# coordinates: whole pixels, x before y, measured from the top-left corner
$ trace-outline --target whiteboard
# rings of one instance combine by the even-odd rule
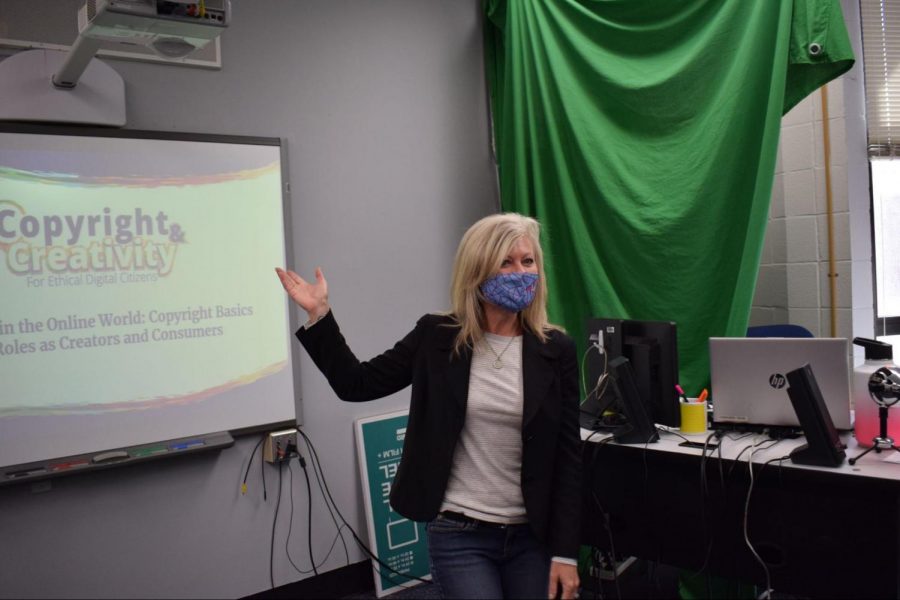
[[[0,130],[0,371],[0,467],[222,431],[236,432],[299,420],[295,392],[298,387],[292,351],[288,301],[273,270],[289,256],[281,141],[273,138],[250,138],[128,131],[56,130],[9,126]]]

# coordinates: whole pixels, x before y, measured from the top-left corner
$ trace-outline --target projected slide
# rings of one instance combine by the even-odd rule
[[[0,133],[0,382],[0,466],[203,433],[240,428],[295,418],[286,300],[272,269],[285,263],[280,152],[279,146],[191,141]]]

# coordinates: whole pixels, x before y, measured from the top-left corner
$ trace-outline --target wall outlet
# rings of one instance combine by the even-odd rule
[[[294,428],[292,428],[269,433],[264,443],[263,457],[266,462],[273,463],[285,462],[297,457],[298,439],[297,441],[298,431]]]

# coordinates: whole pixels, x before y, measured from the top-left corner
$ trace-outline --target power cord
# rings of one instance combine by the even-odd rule
[[[708,532],[716,530],[709,526],[709,518],[707,514],[707,503],[711,496],[708,480],[707,468],[708,460],[713,457],[713,452],[707,453],[708,446],[713,438],[718,439],[718,445],[714,449],[717,454],[720,488],[723,494],[727,492],[726,487],[726,476],[724,470],[724,458],[722,454],[722,449],[726,440],[731,441],[737,441],[755,435],[754,433],[745,434],[735,438],[728,435],[728,433],[721,430],[716,430],[707,437],[701,454],[700,477],[701,505],[702,517],[707,545],[704,560],[699,570],[692,574],[690,580],[705,574],[708,595],[711,597],[709,574],[706,573],[715,543],[715,534]],[[741,451],[729,471],[729,478],[742,453],[747,450],[749,446]],[[710,503],[710,513],[714,507]]]
[[[343,542],[343,536],[341,536],[342,527],[338,527],[336,522],[337,531],[324,558],[317,565],[313,560],[312,548],[310,545],[310,562],[313,568],[308,570],[299,568],[291,555],[291,549],[290,547],[291,537],[294,527],[294,469],[290,462],[288,462],[288,484],[290,492],[291,504],[291,511],[288,520],[288,534],[284,541],[284,552],[295,571],[303,575],[307,575],[311,573],[317,574],[316,569],[326,563],[331,556],[339,539]],[[306,462],[296,449],[298,461],[305,469]],[[347,554],[347,565],[350,565],[350,556]],[[348,545],[344,544],[345,555]]]
[[[290,540],[292,533],[293,514],[294,510],[293,491],[293,471],[291,463],[288,463],[289,483],[291,506],[291,511],[289,517],[289,524],[288,533],[285,542],[285,552],[290,563],[297,573],[304,575],[314,573],[313,569],[305,570],[298,567],[290,553]],[[328,551],[323,559],[315,566],[320,567],[328,561],[336,546],[338,539],[344,539],[340,536],[342,527],[341,526],[334,537]],[[346,565],[349,565],[349,557],[347,557]]]
[[[318,572],[312,545],[312,491],[306,467],[305,460],[296,446],[290,444],[286,447],[284,455],[288,457],[295,456],[303,468],[307,492],[307,541],[309,558],[313,574],[318,576]],[[300,571],[293,562],[289,553],[289,541],[292,530],[294,506],[293,491],[293,473],[289,460],[287,461],[290,479],[289,485],[290,501],[290,513],[288,534],[285,546],[288,557],[292,565],[296,570]],[[279,470],[281,470],[283,463],[279,463]]]
[[[315,562],[312,544],[312,491],[305,462],[302,456],[300,456],[298,451],[298,458],[302,467],[306,484],[308,497],[307,510],[308,517],[307,521],[308,527],[307,532],[309,556],[314,575],[318,575],[318,573]]]
[[[343,546],[347,565],[350,565],[349,554],[342,533],[344,527],[350,528],[346,523],[339,526],[329,503],[325,502],[335,526],[336,533],[328,552],[320,564],[316,564],[313,553],[312,544],[312,492],[305,461],[297,448],[291,444],[283,455],[291,456],[295,455],[303,468],[307,487],[308,507],[308,549],[312,570],[301,570],[296,564],[290,554],[289,544],[292,531],[294,503],[293,496],[293,472],[288,461],[290,480],[290,490],[291,510],[289,520],[288,532],[285,542],[285,552],[293,568],[299,573],[304,575],[311,573],[318,575],[318,567],[322,566],[330,557],[339,538]],[[273,517],[272,530],[270,541],[270,585],[275,589],[274,568],[274,559],[275,537],[283,487],[283,462],[279,462],[279,472],[278,493]],[[257,452],[266,438],[265,433],[256,444],[251,452],[242,480],[240,489],[242,495],[246,494],[248,487],[247,482],[252,464]],[[267,502],[267,493],[265,481],[265,461],[260,459],[261,468],[263,500]],[[322,488],[322,481],[319,477],[316,460],[313,465],[317,481],[324,498],[325,494]],[[313,450],[308,439],[304,436],[304,440],[308,449]]]
[[[282,492],[282,468],[283,463],[279,463],[279,474],[278,491],[272,526],[270,553],[270,578],[272,589],[275,590],[274,569],[274,559],[275,537],[276,527]]]
[[[608,434],[608,432],[601,430],[594,430],[585,439],[583,443],[589,442],[594,436],[604,434]],[[606,438],[598,443],[603,444],[613,440],[613,438],[610,434],[610,437]]]
[[[743,524],[743,530],[745,542],[751,552],[764,570],[766,582],[766,590],[758,597],[761,599],[770,599],[773,591],[771,584],[770,572],[767,565],[757,552],[749,538],[748,524],[749,522],[749,509],[751,496],[754,483],[753,466],[752,458],[757,446],[755,439],[748,456],[748,466],[750,478],[750,483],[747,494],[745,505]]]
[[[331,504],[327,501],[325,492],[323,488],[322,480],[324,479],[324,474],[320,477],[319,467],[316,461],[311,460],[313,468],[313,472],[317,482],[318,487],[323,498],[326,499],[325,504],[328,510],[337,532],[336,540],[338,536],[344,549],[346,564],[350,565],[349,553],[342,532],[346,525],[339,525],[336,518],[333,510]],[[312,450],[308,440],[304,438],[304,442],[307,447],[307,452],[312,458]],[[302,461],[298,461],[305,470],[306,463],[303,459]]]
[[[618,578],[615,548],[609,513],[604,508],[594,489],[593,480],[594,465],[597,458],[597,451],[592,452],[591,458],[588,468],[588,489],[590,489],[593,501],[603,517],[603,522],[610,544],[610,552],[612,564],[613,578],[617,594],[618,600],[622,599]],[[602,599],[602,582],[598,567],[597,582],[598,593]],[[613,437],[611,436],[597,443],[598,447],[613,441]],[[599,433],[595,431],[584,441],[588,441],[594,434]]]
[[[293,472],[289,465],[290,483],[291,509],[288,533],[285,544],[285,550],[288,558],[295,570],[302,574],[312,573],[318,574],[312,551],[311,524],[312,496],[308,476],[306,476],[309,512],[308,527],[310,561],[312,565],[312,571],[305,571],[297,567],[290,555],[289,546],[293,520]],[[274,559],[275,535],[277,528],[277,522],[283,490],[283,463],[279,462],[279,473],[278,492],[273,519],[270,543],[270,583],[273,590],[275,587],[274,572]],[[248,490],[247,481],[250,469],[254,458],[262,443],[267,438],[264,434],[254,447],[252,451],[245,470],[241,486],[241,495],[245,494]],[[265,483],[265,461],[261,460],[263,488],[263,499],[267,502],[267,495]],[[338,532],[335,537],[323,563],[330,557],[338,538],[344,539],[340,536],[341,528],[338,528]],[[294,446],[293,451],[298,457],[305,471],[305,461]],[[349,566],[349,556],[344,542],[345,553],[347,557],[347,563]],[[286,454],[291,457],[291,447],[288,447]]]
[[[649,469],[647,460],[647,456],[649,451],[649,444],[653,441],[651,436],[646,441],[643,448],[643,452],[641,453],[643,466],[643,501],[645,508],[649,508],[650,501],[649,486]],[[659,528],[656,522],[657,511],[649,509],[649,518],[651,525],[651,529],[657,533],[656,540],[656,564],[661,563],[662,549],[661,551],[662,541],[658,534]],[[655,586],[659,588],[658,579]],[[658,433],[654,427],[654,433]]]
[[[581,360],[582,388],[584,395],[581,404],[583,405],[592,394],[595,394],[598,399],[603,395],[608,383],[608,355],[598,341],[590,344],[584,353]],[[592,349],[596,349],[604,360],[602,372],[594,386],[588,392],[587,375],[587,370],[585,367],[585,362],[588,355]]]
[[[708,566],[715,540],[710,523],[709,513],[712,507],[710,502],[711,496],[708,484],[707,465],[710,458],[714,452],[707,453],[710,443],[715,436],[716,438],[716,433],[712,432],[705,439],[703,448],[701,452],[700,471],[701,515],[701,520],[703,525],[704,535],[707,542],[707,551],[702,565],[697,575],[704,573]],[[706,574],[706,583],[708,589],[710,584],[708,573]],[[721,451],[721,439],[718,445],[720,453]]]
[[[248,488],[247,481],[250,469],[254,458],[260,446],[266,438],[265,433],[253,448],[245,470],[241,486],[241,493],[242,495],[246,494]],[[267,499],[266,493],[265,478],[264,461],[261,460],[262,471],[263,493],[263,498],[265,502]]]
[[[733,460],[733,463],[727,474],[727,479],[730,479],[733,472],[736,467],[740,462],[741,456],[748,450],[755,447],[760,442],[754,441],[749,445],[744,447]],[[764,447],[760,447],[761,450],[765,450],[770,448],[782,440],[775,440],[769,445]],[[743,439],[743,437],[754,436],[759,435],[755,433],[752,433],[737,439]]]
[[[690,442],[691,440],[685,436],[676,431],[675,429],[665,425],[656,424],[657,433],[662,434],[671,434],[676,436],[686,441]]]
[[[357,544],[363,552],[382,567],[399,576],[411,581],[416,581],[424,583],[431,583],[430,581],[419,577],[404,574],[397,571],[385,563],[376,556],[360,538],[354,529],[349,524],[339,510],[332,496],[324,475],[318,455],[314,445],[305,432],[298,428],[298,431],[305,441],[310,451],[312,460],[317,464],[319,469],[323,475],[322,479],[327,499],[331,502],[341,521],[349,530]],[[383,572],[379,571],[382,576],[385,576]]]

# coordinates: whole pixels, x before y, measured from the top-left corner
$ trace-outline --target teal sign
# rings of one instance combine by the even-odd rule
[[[386,568],[373,561],[377,597],[382,596],[402,588],[419,584],[413,577],[430,578],[425,524],[411,521],[393,511],[389,503],[391,487],[401,459],[409,412],[402,411],[356,420],[356,437],[366,510],[370,548],[377,557],[397,573]]]

